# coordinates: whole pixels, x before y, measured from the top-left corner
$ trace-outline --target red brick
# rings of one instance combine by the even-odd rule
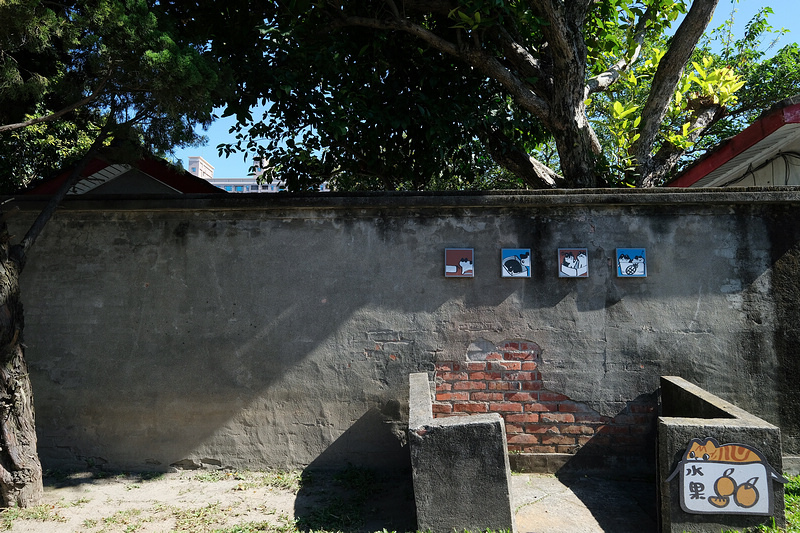
[[[452,384],[448,383],[437,383],[436,387],[436,391],[439,392],[446,391],[450,391],[452,388]]]
[[[519,341],[519,349],[523,351],[533,351],[537,352],[541,349],[539,345],[533,342],[525,342],[521,341],[520,343]]]
[[[574,402],[565,402],[559,403],[558,410],[561,412],[569,412],[574,413],[578,412],[582,410],[578,404]]]
[[[445,393],[438,393],[436,396],[436,402],[459,401],[466,401],[470,399],[470,396],[468,392],[449,392]]]
[[[482,371],[486,369],[487,367],[487,363],[485,362],[468,362],[467,365],[467,370],[470,371]]]
[[[454,412],[477,413],[484,413],[488,412],[488,408],[486,404],[482,403],[457,403],[453,405]]]
[[[631,403],[629,406],[629,410],[633,413],[654,413],[656,409],[656,406],[652,404],[636,403]]]
[[[469,379],[469,374],[466,372],[443,372],[437,376],[446,381],[454,381],[465,380]]]
[[[530,412],[546,412],[551,410],[546,404],[538,403],[534,403],[530,404],[525,404],[525,411]]]
[[[574,415],[570,413],[564,413],[544,412],[540,414],[540,419],[542,422],[563,423],[575,423]]]
[[[517,371],[521,369],[521,363],[517,361],[493,361],[490,366],[491,370],[496,370]]]
[[[500,401],[504,399],[504,394],[501,392],[471,392],[470,395],[470,400],[475,401]]]
[[[444,414],[451,413],[453,409],[453,406],[449,404],[440,404],[434,403],[432,406],[432,413]]]
[[[560,445],[556,446],[556,453],[569,454],[573,454],[577,452],[578,446],[574,445]]]
[[[540,442],[544,445],[576,445],[576,440],[574,437],[561,435],[543,435]]]
[[[540,391],[540,400],[545,401],[562,401],[569,400],[568,396],[550,391]]]
[[[509,434],[519,434],[524,433],[522,426],[515,425],[513,424],[509,424],[507,421],[505,424],[506,433]]]
[[[436,363],[435,364],[435,368],[437,372],[440,371],[452,371],[453,369],[453,363],[451,362],[438,362]]]
[[[498,346],[498,348],[504,349],[507,350],[519,350],[519,343],[516,341],[510,341]]]
[[[496,403],[490,403],[489,408],[491,412],[523,412],[523,407],[520,403],[504,402],[498,402]]]
[[[498,380],[502,378],[502,373],[498,372],[469,372],[469,380]]]
[[[453,390],[484,390],[487,388],[487,384],[484,382],[462,381],[458,381],[453,384]]]
[[[532,371],[537,369],[537,363],[535,362],[523,362],[521,365],[521,370],[526,371]]]
[[[526,451],[530,453],[556,453],[556,446],[536,446],[534,447],[529,447]]]
[[[559,434],[559,429],[555,426],[551,426],[540,424],[529,424],[525,426],[525,433],[532,434]]]
[[[611,420],[610,417],[603,416],[593,412],[586,412],[580,413],[580,412],[575,414],[576,422],[581,423],[594,423],[603,424],[608,422]]]
[[[624,435],[629,433],[630,428],[626,425],[605,425],[601,426],[597,429],[597,433],[608,435]]]
[[[593,436],[585,436],[581,435],[583,436],[579,436],[577,440],[579,445],[584,445],[588,443],[589,441],[593,439]]]
[[[533,379],[534,373],[528,372],[506,372],[503,377],[504,380],[511,381],[532,381]]]
[[[520,434],[516,435],[508,436],[507,440],[508,444],[539,444],[539,437],[535,435],[525,434]]]
[[[539,414],[527,414],[509,414],[505,416],[506,422],[523,423],[535,423],[539,422]]]
[[[505,393],[505,400],[511,402],[530,402],[538,400],[538,395],[525,392],[514,392],[510,393]]]
[[[542,382],[537,380],[530,381],[525,381],[521,383],[522,390],[526,390],[537,391],[542,390],[543,386]],[[538,399],[538,394],[537,397]]]
[[[487,354],[486,359],[488,361],[497,361],[502,360],[502,355],[499,353],[494,352]]]
[[[503,353],[506,360],[521,360],[519,361],[527,360],[531,360],[535,358],[535,355],[530,352],[524,351],[508,351]]]
[[[580,425],[568,425],[560,427],[560,432],[563,434],[593,435],[596,431],[594,429],[588,426]]]
[[[518,390],[518,385],[509,382],[495,381],[489,381],[488,384],[488,390],[500,390],[504,391],[513,390]]]
[[[509,453],[519,453],[523,452],[523,447],[519,445],[508,445],[507,448]]]

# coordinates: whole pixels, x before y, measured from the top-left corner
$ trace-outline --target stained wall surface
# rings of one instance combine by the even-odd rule
[[[436,363],[470,362],[509,341],[526,341],[539,346],[537,368],[543,388],[602,417],[623,417],[629,405],[654,402],[660,375],[678,375],[782,428],[785,454],[800,454],[800,397],[798,381],[800,326],[800,194],[785,190],[607,191],[516,194],[309,196],[238,195],[232,198],[188,197],[181,199],[88,198],[67,200],[35,245],[21,279],[26,316],[25,341],[35,395],[40,454],[46,468],[97,464],[120,468],[163,468],[182,461],[244,468],[404,464],[409,460],[404,438],[409,373],[427,371],[435,379]],[[566,247],[588,248],[589,276],[585,279],[558,278],[557,249]],[[645,247],[649,275],[638,279],[616,277],[616,248]],[[531,279],[500,277],[502,248],[531,248]],[[444,278],[444,249],[474,248],[474,278]],[[41,203],[35,199],[16,202],[22,212],[10,220],[11,232],[21,237]]]

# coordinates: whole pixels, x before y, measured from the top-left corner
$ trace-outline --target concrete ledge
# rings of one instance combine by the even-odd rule
[[[782,462],[780,432],[778,428],[722,399],[679,377],[661,376],[661,415],[658,420],[657,449],[661,528],[662,532],[685,532],[718,533],[722,530],[734,529],[741,530],[763,524],[771,526],[773,518],[777,527],[785,527],[783,484],[771,480],[773,492],[772,516],[758,516],[743,514],[697,514],[685,512],[680,504],[680,476],[667,482],[683,458],[688,445],[692,439],[714,438],[721,445],[732,443],[741,444],[757,449],[777,472],[781,472]],[[715,491],[715,479],[702,479],[709,496],[713,496],[712,487]]]
[[[499,414],[486,414],[433,419],[432,402],[427,373],[415,373],[409,375],[409,437],[415,498],[417,510],[418,530],[436,533],[448,533],[454,531],[515,530],[514,517],[511,500],[510,468],[506,445],[506,435],[503,421]]]

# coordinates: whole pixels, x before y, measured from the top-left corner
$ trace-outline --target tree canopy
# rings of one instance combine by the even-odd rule
[[[234,73],[238,92],[225,111],[240,118],[236,141],[221,147],[222,152],[267,158],[295,190],[327,179],[340,188],[395,189],[514,187],[546,188],[616,185],[657,186],[701,146],[703,137],[735,108],[737,88],[752,80],[758,57],[729,66],[729,57],[712,53],[703,37],[718,0],[601,0],[504,2],[492,0],[395,1],[391,0],[262,3],[234,0],[219,4],[204,2],[194,14],[191,33],[209,35],[209,52]],[[738,50],[740,60],[768,28],[754,24]],[[212,21],[239,17],[242,12],[264,23],[221,28]],[[257,104],[267,109],[263,117],[249,115]],[[183,4],[175,2],[166,11],[181,12]],[[796,90],[786,85],[784,98]],[[788,69],[788,61],[774,68]]]
[[[0,5],[0,91],[0,173],[6,191],[75,161],[85,154],[94,141],[106,145],[114,141],[158,152],[199,141],[194,126],[210,123],[220,75],[195,42],[179,42],[173,38],[176,21],[163,16],[144,0],[71,0],[55,3],[32,0],[13,0]]]

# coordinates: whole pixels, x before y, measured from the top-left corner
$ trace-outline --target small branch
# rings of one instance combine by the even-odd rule
[[[106,123],[103,127],[87,152],[82,158],[56,193],[50,199],[45,207],[40,213],[20,243],[13,248],[22,271],[27,253],[55,212],[60,203],[70,190],[81,178],[83,172],[90,161],[99,151],[109,134],[109,129]]]
[[[439,51],[458,58],[464,61],[482,73],[503,85],[515,99],[519,105],[546,123],[549,118],[549,105],[545,100],[536,94],[521,80],[493,56],[488,54],[481,50],[475,50],[464,47],[462,48],[442,38],[429,30],[406,19],[394,20],[380,20],[369,18],[351,16],[342,18],[334,22],[334,27],[358,26],[381,30],[401,31],[419,38]]]
[[[636,62],[640,54],[647,31],[647,23],[652,19],[655,14],[655,8],[651,5],[639,20],[635,29],[633,41],[634,47],[630,55],[622,58],[615,64],[611,66],[608,70],[588,80],[586,90],[585,97],[587,98],[594,93],[606,90],[620,78],[622,73],[628,70],[632,64]]]
[[[58,111],[42,117],[38,117],[30,120],[14,124],[0,125],[0,132],[11,131],[40,123],[54,120],[66,114],[95,100],[100,94],[104,86],[108,80],[108,76],[101,81],[98,88],[90,95]]]

